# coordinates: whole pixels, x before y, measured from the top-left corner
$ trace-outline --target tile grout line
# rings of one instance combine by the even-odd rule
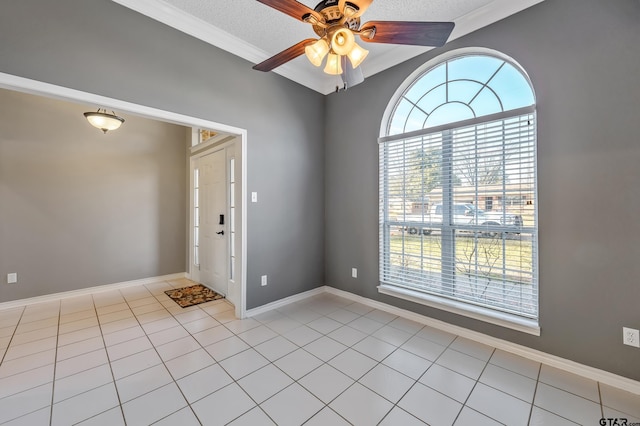
[[[51,401],[50,408],[49,421],[49,425],[52,426],[53,418],[53,414],[55,393],[56,371],[57,366],[58,346],[59,335],[60,319],[61,315],[60,315],[62,304],[62,300],[58,300],[58,326],[56,334],[56,338],[54,359],[54,363],[52,381]]]
[[[538,389],[538,386],[540,382],[540,377],[542,368],[542,364],[540,364],[538,368],[535,387],[534,388],[534,392],[532,398],[531,406],[529,416],[529,425],[531,422],[532,417],[533,413],[533,410],[535,406],[535,401]]]
[[[456,422],[459,417],[465,407],[466,407],[469,400],[473,392],[479,383],[481,383],[480,380],[481,377],[484,372],[489,364],[489,361],[497,349],[495,348],[494,347],[482,370],[475,381],[474,385],[473,386],[462,405],[462,406],[455,419],[454,418],[454,423]],[[491,419],[499,423],[503,423],[495,419],[483,413],[479,413],[486,417]],[[473,410],[473,408],[472,407],[468,407],[469,409]],[[452,343],[455,342],[456,338]],[[452,348],[452,350],[456,350],[454,349]],[[450,344],[449,347],[451,346]]]
[[[23,306],[22,312],[20,313],[18,321],[15,326],[14,330],[8,343],[6,349],[4,353],[0,359],[0,366],[3,364],[11,346],[11,344],[13,340],[16,335],[16,332],[26,309],[26,306]]]
[[[104,334],[102,328],[102,324],[100,321],[95,301],[95,299],[92,294],[92,301],[100,331],[100,335],[104,346],[104,350],[107,358],[107,363],[109,367],[113,381],[113,386],[116,392],[117,397],[122,418],[126,426],[127,423],[124,414],[122,401],[116,383],[115,375],[114,375],[110,356],[108,351],[106,342],[104,338]],[[95,415],[86,419],[80,420],[83,421],[99,415],[103,413],[96,413]],[[103,412],[105,412],[110,410],[116,407],[113,407]]]
[[[602,398],[602,394],[600,384],[600,382],[597,382],[597,386],[599,399],[600,405],[600,410],[602,418],[605,418],[604,412],[604,408]]]

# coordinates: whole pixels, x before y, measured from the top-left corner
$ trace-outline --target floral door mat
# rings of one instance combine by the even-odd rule
[[[176,289],[165,291],[166,294],[180,306],[183,308],[224,298],[225,297],[200,284]]]

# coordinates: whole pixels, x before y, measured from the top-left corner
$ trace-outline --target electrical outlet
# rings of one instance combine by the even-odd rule
[[[266,286],[267,284],[267,275],[262,275],[261,278],[261,286]]]
[[[636,329],[626,328],[628,327],[623,327],[623,344],[627,345],[640,348],[640,331]]]
[[[352,278],[357,278],[358,274],[357,268],[352,268]]]
[[[7,283],[10,284],[17,283],[17,273],[11,273],[7,274]]]

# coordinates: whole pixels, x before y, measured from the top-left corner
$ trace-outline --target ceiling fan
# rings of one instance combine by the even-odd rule
[[[441,47],[445,44],[455,26],[453,22],[380,21],[370,21],[361,25],[360,17],[368,8],[374,0],[322,0],[314,10],[295,0],[257,0],[260,2],[303,22],[311,24],[319,39],[309,38],[298,43],[253,67],[257,70],[267,72],[305,53],[310,62],[319,67],[327,56],[324,72],[331,75],[341,75],[345,90],[363,81],[364,77],[359,66],[369,53],[355,42],[355,35],[360,36],[361,40],[368,43],[379,43]]]

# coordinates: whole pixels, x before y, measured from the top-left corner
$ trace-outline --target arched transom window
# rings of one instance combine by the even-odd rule
[[[380,141],[380,291],[389,294],[529,332],[538,333],[536,146],[535,96],[528,77],[515,62],[498,53],[482,51],[478,53],[448,54],[448,58],[429,63],[406,81],[389,104],[382,126],[384,131]]]
[[[503,59],[485,55],[469,55],[451,59],[434,67],[418,78],[401,97],[396,106],[389,124],[388,135],[394,135],[446,124],[480,117],[533,105],[535,101],[531,87],[524,75],[512,64]]]

